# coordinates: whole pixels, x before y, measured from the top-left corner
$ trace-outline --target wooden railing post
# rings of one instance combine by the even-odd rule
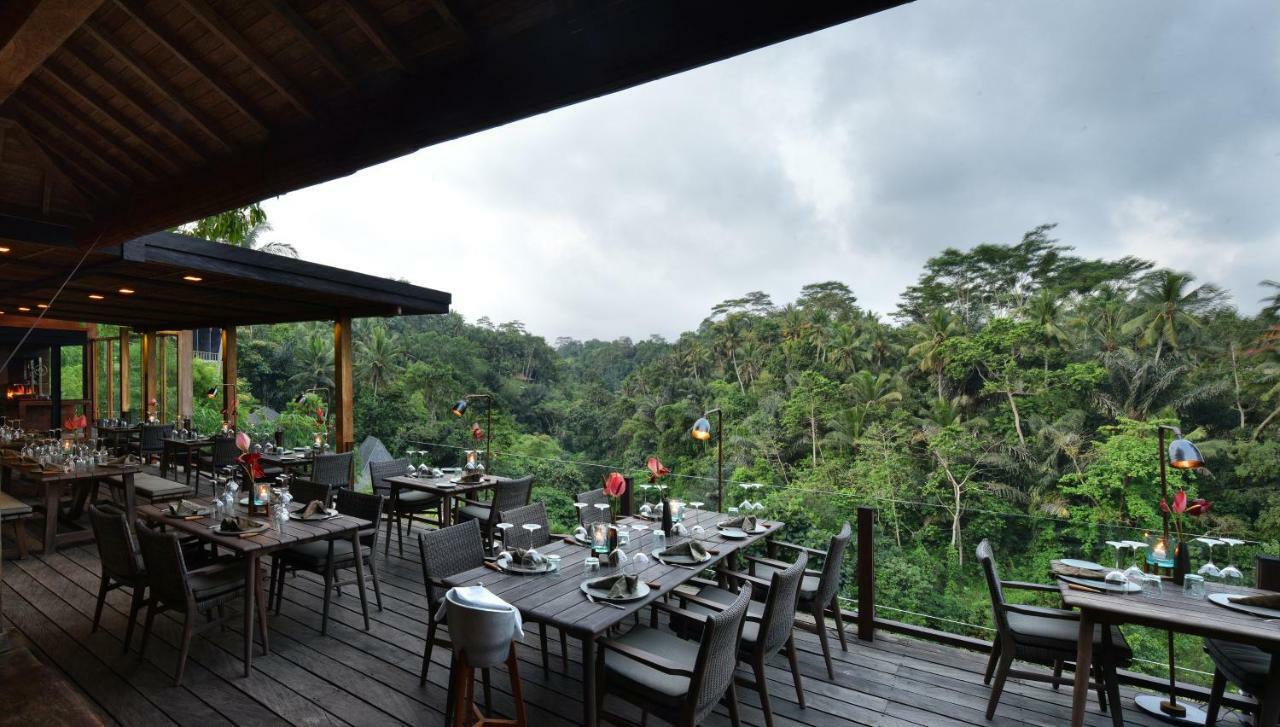
[[[874,591],[875,575],[874,534],[874,507],[859,506],[857,514],[857,560],[858,606],[857,621],[858,635],[861,640],[870,641],[874,640],[875,622],[875,595]]]

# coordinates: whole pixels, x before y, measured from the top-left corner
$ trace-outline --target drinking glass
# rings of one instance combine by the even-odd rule
[[[1197,599],[1203,599],[1206,595],[1205,580],[1203,576],[1192,574],[1187,574],[1184,578],[1183,591],[1185,596]]]
[[[638,546],[642,540],[645,533],[649,528],[649,526],[642,523],[633,523],[630,528],[636,532],[635,538]]]
[[[1218,545],[1222,545],[1221,541],[1205,537],[1199,537],[1195,540],[1205,545],[1208,551],[1208,561],[1197,570],[1197,574],[1206,578],[1217,578],[1221,576],[1221,571],[1213,562],[1213,548]]]
[[[589,581],[599,577],[601,573],[601,567],[599,558],[589,556],[584,560],[583,581]]]
[[[1155,598],[1163,595],[1163,587],[1162,580],[1158,575],[1150,574],[1144,574],[1141,583],[1142,595],[1146,597]]]
[[[1233,538],[1222,538],[1221,542],[1227,546],[1228,550],[1228,566],[1221,569],[1220,576],[1223,583],[1227,585],[1238,586],[1242,584],[1243,579],[1243,575],[1239,568],[1234,565],[1234,561],[1232,555],[1232,550],[1233,546],[1244,544],[1245,541]]]
[[[561,558],[560,554],[548,554],[544,557],[547,564],[548,572],[553,573],[559,573],[559,569]]]
[[[1106,541],[1106,544],[1114,549],[1114,556],[1115,568],[1107,574],[1107,579],[1110,583],[1112,574],[1118,574],[1117,580],[1125,580],[1125,572],[1121,570],[1120,549],[1127,547],[1126,541]]]
[[[523,525],[523,528],[527,533],[528,548],[533,549],[533,537],[535,532],[541,529],[541,525],[536,523],[528,523]]]
[[[630,541],[630,530],[628,526],[624,524],[619,524],[617,527],[617,538],[618,546],[622,548],[628,545]]]
[[[507,523],[499,523],[495,526],[501,531],[501,538],[504,550],[509,549],[513,546],[507,532],[515,525],[512,523]]]
[[[641,497],[640,516],[649,517],[652,512],[652,507],[648,502],[648,492],[652,489],[653,485],[649,484],[641,484],[637,486],[641,493]]]
[[[653,543],[650,551],[655,554],[659,553],[666,549],[667,545],[667,538],[665,533],[662,530],[656,529],[653,532]]]
[[[587,530],[585,526],[580,523],[574,531],[573,536],[577,541],[586,542],[588,538],[587,534]]]
[[[584,522],[584,516],[585,508],[588,507],[588,503],[582,502],[574,502],[574,505],[577,510],[578,520],[580,527]]]
[[[705,503],[701,501],[689,501],[688,504],[692,511],[692,516],[694,521],[697,523],[700,510],[704,505]]]
[[[1125,571],[1126,579],[1130,582],[1140,585],[1145,574],[1139,564],[1139,560],[1138,551],[1146,548],[1146,543],[1135,541],[1125,541],[1126,545],[1132,549],[1134,561]]]
[[[1104,580],[1107,589],[1122,594],[1127,593],[1128,580],[1124,571],[1115,570],[1107,573]]]
[[[597,521],[602,522],[609,522],[611,518],[607,515],[610,505],[603,503],[598,503],[593,506],[598,510],[598,516]]]
[[[646,569],[650,564],[651,560],[649,556],[643,552],[637,552],[631,559],[631,563],[630,570],[632,575],[638,575]]]

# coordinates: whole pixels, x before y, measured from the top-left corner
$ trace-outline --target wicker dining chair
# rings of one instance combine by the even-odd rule
[[[196,479],[194,487],[196,496],[199,492],[200,480],[202,475],[207,475],[210,480],[214,481],[217,475],[226,467],[234,466],[240,453],[236,445],[234,436],[223,436],[219,435],[212,438],[212,447],[207,453],[203,452],[197,455],[197,464]]]
[[[332,505],[333,493],[337,489],[329,485],[314,482],[299,478],[295,478],[289,481],[288,489],[295,503],[306,505],[313,501],[321,501],[327,509]]]
[[[222,606],[241,597],[244,589],[244,575],[237,565],[219,564],[191,571],[187,569],[179,539],[176,534],[154,531],[139,521],[136,530],[150,587],[146,617],[139,654],[144,656],[156,614],[167,610],[179,611],[185,614],[174,686],[181,686],[192,637],[195,633],[222,626],[226,618]],[[267,626],[266,603],[258,602],[259,631],[265,653]],[[200,614],[206,614],[207,623],[196,625]]]
[[[148,584],[146,570],[134,535],[123,511],[109,504],[89,505],[90,520],[101,563],[100,582],[91,631],[97,631],[108,592],[122,587],[130,589],[132,597],[122,652],[128,651],[139,613],[143,606]]]
[[[421,565],[427,598],[428,633],[424,650],[419,683],[425,686],[434,646],[440,645],[451,649],[450,643],[437,635],[438,625],[435,614],[449,588],[443,580],[458,573],[484,566],[485,561],[484,546],[478,522],[473,520],[456,525],[418,534]]]
[[[1072,685],[1073,681],[1060,676],[1060,663],[1075,661],[1078,646],[1080,613],[1071,610],[1007,603],[1004,598],[1004,587],[1057,594],[1060,590],[1054,585],[1006,581],[999,579],[990,542],[984,538],[975,550],[986,578],[992,606],[996,634],[983,683],[992,684],[986,715],[987,720],[993,719],[1007,678]],[[1094,625],[1094,653],[1101,654],[1092,669],[1101,710],[1106,713],[1110,701],[1112,722],[1115,727],[1123,727],[1124,723],[1116,673],[1117,667],[1127,665],[1133,654],[1118,626]],[[1015,660],[1053,667],[1053,675],[1010,668]]]
[[[282,607],[286,571],[305,571],[321,575],[324,582],[321,634],[326,635],[332,592],[346,585],[355,585],[362,596],[365,585],[361,580],[338,581],[336,571],[355,567],[357,556],[361,559],[365,581],[372,580],[378,611],[383,609],[381,591],[373,555],[379,535],[379,524],[385,498],[379,494],[366,494],[339,487],[335,492],[335,506],[340,514],[368,521],[372,524],[359,531],[360,553],[353,553],[352,544],[349,538],[333,538],[296,545],[276,552],[272,560],[269,600],[275,599],[274,610],[278,615]],[[371,629],[367,602],[361,597],[365,631]]]
[[[340,487],[349,488],[353,483],[354,451],[334,454],[317,454],[314,459],[310,480],[316,482]]]
[[[735,577],[769,588],[763,604],[754,601],[749,605],[738,653],[739,660],[751,666],[754,682],[739,677],[740,683],[755,688],[759,695],[766,727],[773,727],[773,718],[765,669],[767,660],[785,647],[799,707],[805,709],[805,699],[793,633],[798,597],[808,559],[807,554],[801,553],[797,561],[784,569],[774,570],[769,582],[740,574]],[[679,594],[682,606],[695,613],[714,613],[734,601],[735,594],[719,586],[707,585],[699,589],[695,595]]]
[[[435,511],[436,517],[425,521],[436,525],[440,524],[441,497],[421,490],[405,489],[396,489],[394,499],[391,495],[393,487],[385,481],[389,477],[405,475],[410,465],[409,458],[400,458],[381,462],[370,462],[369,467],[370,479],[374,492],[386,495],[386,515],[395,522],[397,541],[400,554],[404,553],[402,523],[407,520],[408,524],[407,530],[411,533],[415,517]],[[390,539],[384,545],[384,553],[389,553]]]
[[[175,426],[171,424],[142,424],[140,438],[133,450],[144,462],[150,462],[152,457],[158,457],[163,455],[163,439],[171,435]]]
[[[493,536],[495,527],[501,520],[501,513],[527,505],[530,499],[533,477],[529,476],[520,479],[500,480],[494,485],[492,499],[483,501],[477,500],[463,499],[464,505],[458,512],[458,521],[473,520],[479,521],[487,546],[493,547]]]
[[[741,725],[734,679],[737,652],[752,592],[751,583],[744,583],[736,598],[722,610],[709,614],[698,614],[659,600],[651,603],[652,608],[702,623],[700,642],[687,641],[669,631],[639,625],[618,638],[601,641],[596,662],[597,703],[604,718],[606,694],[616,696],[640,709],[644,718],[651,712],[667,722],[684,727],[702,724],[723,698],[727,698],[731,723],[736,727]]]
[[[575,496],[575,501],[579,503],[585,503],[588,507],[578,508],[579,524],[585,527],[594,522],[610,521],[610,511],[594,507],[599,504],[609,505],[609,499],[603,488],[580,493]]]
[[[541,548],[547,545],[555,535],[551,534],[545,503],[538,502],[501,513],[501,523],[512,523],[511,531],[518,531],[511,536],[512,545],[519,547]],[[544,670],[549,669],[548,625],[540,623],[539,628],[540,645]],[[559,636],[562,659],[562,667],[567,673],[568,667],[568,650],[566,633],[561,629]],[[537,530],[520,532],[525,524],[535,524],[540,526]]]

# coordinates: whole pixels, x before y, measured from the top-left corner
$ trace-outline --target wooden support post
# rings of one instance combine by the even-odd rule
[[[113,355],[113,347],[118,344],[111,339],[104,339],[104,356],[106,363],[106,373],[104,377],[106,388],[106,396],[105,401],[107,418],[115,418],[117,410],[115,403],[116,382],[115,377],[115,359]]]
[[[177,369],[176,373],[177,403],[177,417],[184,420],[193,416],[194,408],[193,397],[194,393],[193,368],[194,351],[193,346],[193,332],[189,330],[179,331],[177,338]]]
[[[860,506],[857,512],[857,570],[858,592],[858,635],[861,640],[870,641],[874,640],[875,620],[875,592],[874,520],[875,508]]]
[[[334,411],[329,414],[335,420],[335,450],[339,452],[347,452],[354,449],[353,374],[351,318],[343,317],[334,322],[335,389],[333,404]]]
[[[87,381],[86,394],[89,404],[86,408],[85,415],[90,420],[92,427],[97,425],[92,423],[101,418],[98,406],[99,395],[98,382],[98,374],[101,358],[98,352],[98,341],[97,337],[90,337],[87,343],[88,348],[87,355]]]
[[[152,402],[156,400],[157,377],[156,372],[156,355],[157,341],[155,332],[147,332],[142,335],[141,356],[141,382],[142,386],[141,421],[146,422],[154,415],[158,415]]]
[[[168,344],[168,336],[158,334],[155,338],[156,350],[155,359],[156,365],[154,377],[157,381],[157,416],[162,421],[168,421],[167,413],[169,404],[168,395],[168,370],[167,366]]]
[[[227,325],[222,328],[222,338],[221,342],[223,370],[222,374],[223,414],[225,420],[235,427],[237,420],[237,390],[236,383],[238,374],[237,365],[237,337],[235,325]]]
[[[130,330],[126,327],[121,327],[119,331],[119,374],[120,408],[121,418],[128,419],[127,414],[131,409],[130,372]]]

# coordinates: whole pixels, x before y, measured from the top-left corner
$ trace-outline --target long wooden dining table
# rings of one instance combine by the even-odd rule
[[[777,531],[783,524],[775,521],[761,521],[767,531],[741,539],[726,538],[715,525],[728,516],[718,512],[701,511],[687,514],[683,523],[688,530],[699,524],[706,530],[698,539],[712,556],[699,566],[665,565],[655,558],[637,575],[652,589],[645,598],[616,604],[589,601],[580,589],[585,569],[585,559],[593,554],[588,548],[569,539],[557,538],[539,551],[544,554],[556,554],[562,557],[560,568],[554,574],[522,575],[495,571],[488,566],[466,571],[444,580],[448,586],[482,585],[519,610],[524,620],[559,629],[581,641],[583,668],[583,725],[598,725],[595,666],[596,642],[613,627],[708,569],[733,558],[741,551]],[[654,540],[653,529],[660,523],[628,517],[618,520],[623,525],[643,524],[652,529],[643,532],[631,530],[631,540],[624,550],[631,557],[640,552],[650,553]],[[693,536],[669,538],[668,547],[681,544]],[[599,574],[603,577],[620,573],[618,568],[606,568]]]
[[[103,481],[117,481],[126,514],[132,523],[136,510],[136,497],[134,487],[134,476],[143,470],[139,464],[107,465],[95,465],[86,470],[67,472],[47,472],[39,467],[16,461],[0,461],[0,491],[8,491],[14,479],[20,479],[36,486],[45,511],[44,530],[41,541],[44,554],[52,553],[57,547],[93,540],[92,531],[80,521],[94,489]],[[69,490],[73,496],[65,513],[62,508],[62,498]],[[67,532],[58,533],[59,522],[67,526]]]

